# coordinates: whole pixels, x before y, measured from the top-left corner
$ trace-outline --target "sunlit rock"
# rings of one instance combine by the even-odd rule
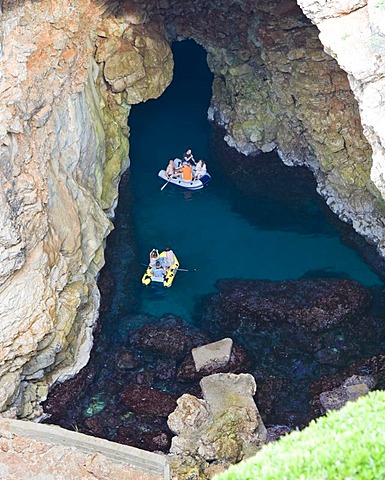
[[[251,375],[247,374],[236,375],[232,374],[215,374],[203,378],[200,383],[203,395],[203,401],[191,395],[183,395],[177,402],[179,407],[168,417],[168,424],[170,428],[177,436],[173,438],[170,453],[179,457],[181,471],[185,470],[186,457],[195,458],[195,464],[207,469],[207,462],[222,465],[236,462],[255,453],[266,440],[266,431],[253,399],[256,389],[255,381]]]
[[[220,0],[215,2],[164,0],[157,2],[62,0],[7,2],[1,4],[0,70],[0,201],[0,381],[3,388],[0,411],[17,405],[18,415],[32,417],[42,413],[39,405],[51,384],[74,376],[88,360],[100,300],[95,280],[104,262],[104,242],[112,227],[110,220],[117,202],[120,176],[129,165],[129,151],[127,117],[132,105],[159,96],[172,80],[173,62],[169,42],[192,37],[208,51],[208,63],[214,75],[213,95],[208,116],[226,128],[226,142],[248,155],[276,149],[284,162],[291,165],[304,164],[311,168],[317,178],[318,188],[332,210],[384,251],[385,142],[383,93],[385,89],[383,76],[385,11],[379,0],[299,1],[302,12],[294,1],[283,2]]]

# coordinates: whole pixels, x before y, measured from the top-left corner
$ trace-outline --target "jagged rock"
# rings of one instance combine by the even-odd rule
[[[382,73],[384,60],[383,43],[383,37],[385,33],[385,10],[375,2],[360,1],[354,2],[332,2],[308,0],[297,0],[304,12],[320,30],[320,39],[329,55],[336,59],[339,65],[348,75],[349,85],[359,104],[363,132],[372,149],[369,161],[360,175],[363,181],[370,180],[382,196],[377,200],[366,198],[358,198],[356,192],[348,201],[351,212],[346,213],[346,205],[331,205],[333,209],[345,217],[353,214],[353,224],[355,229],[371,239],[379,246],[379,251],[384,252],[383,235],[384,224],[382,215],[376,207],[381,205],[385,190],[384,175],[385,131],[383,127],[384,111],[382,96],[385,84]],[[363,184],[357,181],[357,174],[351,171],[351,164],[341,169],[342,178],[350,185],[357,183],[361,189]],[[370,218],[368,223],[368,213]]]
[[[184,394],[177,400],[178,412],[173,414],[169,415],[168,422],[169,427],[176,435],[188,434],[190,430],[196,429],[201,427],[203,423],[207,421],[210,415],[207,404],[204,400],[198,399],[192,395]]]
[[[375,389],[383,389],[385,385],[385,356],[381,355],[371,357],[353,363],[333,377],[329,377],[323,378],[313,384],[311,388],[312,397],[311,408],[311,415],[313,419],[325,414],[325,408],[322,404],[321,399],[321,395],[325,392],[335,392],[337,397],[341,397],[341,403],[348,400],[345,389],[357,384],[362,386],[357,389],[363,393],[367,390]],[[328,395],[323,395],[325,402],[328,402]],[[354,387],[352,390],[352,397],[354,394]]]
[[[327,392],[322,392],[320,395],[320,402],[325,411],[333,410],[337,410],[341,408],[349,401],[355,401],[360,397],[367,394],[371,390],[374,388],[375,384],[374,378],[370,376],[358,376],[356,375],[349,378],[339,387]]]
[[[203,458],[197,455],[193,456],[187,455],[177,455],[171,454],[167,457],[169,462],[171,471],[171,476],[172,480],[204,480],[207,478],[203,473],[209,465]]]
[[[247,372],[251,365],[251,358],[243,348],[236,344],[233,345],[228,363],[224,366],[219,366],[215,363],[207,365],[206,367],[202,367],[198,372],[195,366],[195,363],[192,354],[188,354],[178,368],[177,375],[178,380],[183,381],[195,381],[212,374],[217,373],[243,373]]]
[[[42,414],[40,403],[46,397],[48,385],[71,378],[88,362],[99,303],[96,277],[104,262],[103,251],[106,237],[112,228],[109,218],[116,203],[121,172],[128,166],[127,118],[131,103],[160,95],[172,79],[172,59],[169,46],[159,22],[144,27],[146,16],[142,9],[131,7],[121,11],[118,2],[105,4],[80,0],[56,2],[48,0],[43,2],[6,3],[2,6],[0,52],[2,59],[0,102],[1,123],[0,128],[0,180],[2,185],[0,197],[2,232],[0,240],[0,282],[3,286],[0,296],[0,376],[14,375],[13,382],[4,381],[2,410],[17,404],[19,416],[33,417]],[[122,73],[114,62],[124,52],[136,52],[144,73],[142,80],[131,85],[125,80],[123,93],[113,93],[104,79],[110,79],[112,84],[128,78],[127,71]],[[102,42],[109,46],[100,64],[95,63],[94,56]],[[134,67],[133,77],[138,77],[140,69]],[[125,35],[134,26],[135,36]]]
[[[217,374],[202,378],[201,385],[204,400],[199,400],[190,395],[185,395],[178,400],[178,408],[168,417],[168,424],[170,428],[177,436],[173,438],[170,453],[183,456],[187,455],[194,457],[198,455],[208,462],[218,461],[234,463],[258,450],[265,440],[266,436],[266,431],[253,399],[256,388],[255,382],[252,376],[248,374],[235,375],[231,374]]]

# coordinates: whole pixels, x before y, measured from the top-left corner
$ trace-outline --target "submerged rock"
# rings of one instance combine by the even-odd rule
[[[61,416],[65,414],[72,405],[75,398],[79,399],[87,386],[91,384],[95,376],[95,372],[85,367],[76,377],[68,381],[63,384],[59,384],[51,393],[44,405],[44,411],[49,417],[51,422],[57,422]]]
[[[193,348],[209,342],[208,337],[197,329],[184,323],[175,317],[167,317],[168,324],[164,325],[161,318],[160,325],[146,325],[137,331],[131,338],[131,342],[135,347],[145,351],[153,352],[160,355],[167,356],[177,359],[183,358]]]
[[[144,385],[130,385],[124,389],[120,396],[120,400],[124,406],[129,408],[133,412],[140,415],[166,417],[173,411],[176,405],[176,400],[172,396],[160,391]]]
[[[148,451],[155,451],[168,452],[171,442],[172,433],[167,428],[167,427],[161,430],[155,426],[148,425],[144,426],[139,425],[130,427],[123,426],[119,426],[115,440],[120,443],[138,448],[144,449]]]
[[[262,280],[235,280],[225,280],[216,282],[220,293],[211,297],[208,301],[208,308],[205,314],[205,321],[211,319],[220,328],[231,331],[247,328],[256,330],[286,327],[307,331],[313,333],[325,330],[339,325],[362,313],[370,302],[369,292],[362,286],[352,280],[328,279],[311,279],[303,280],[278,282]]]

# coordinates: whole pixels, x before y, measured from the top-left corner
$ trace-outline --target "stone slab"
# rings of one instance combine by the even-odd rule
[[[29,480],[33,478],[41,480],[73,479],[124,480],[170,480],[170,471],[168,461],[165,456],[78,433],[66,430],[56,426],[35,423],[25,421],[0,418],[0,479],[5,480]]]
[[[232,338],[226,338],[203,346],[197,347],[192,349],[192,355],[195,363],[195,367],[198,373],[202,368],[211,367],[218,368],[226,366],[229,362],[233,344]]]

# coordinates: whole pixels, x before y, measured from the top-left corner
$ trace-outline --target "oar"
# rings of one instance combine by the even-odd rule
[[[171,177],[161,188],[160,190],[163,191],[163,189],[167,186],[171,179]]]
[[[196,269],[187,269],[179,268],[176,270],[183,272],[196,272]],[[140,264],[147,267],[150,265],[142,263]]]

